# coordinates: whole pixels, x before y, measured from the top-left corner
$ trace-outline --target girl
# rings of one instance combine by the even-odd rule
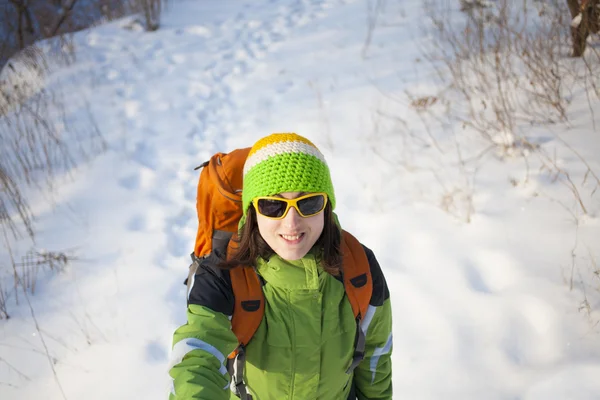
[[[336,201],[328,167],[322,154],[312,142],[296,134],[273,134],[258,141],[252,148],[244,165],[242,198],[243,216],[239,225],[239,241],[236,253],[229,260],[218,263],[204,262],[198,269],[188,299],[188,323],[175,330],[173,354],[178,356],[170,372],[174,385],[170,399],[200,399],[213,400],[237,398],[257,400],[301,400],[392,399],[392,371],[391,367],[392,333],[391,305],[386,281],[372,251],[363,246],[369,263],[373,287],[369,308],[359,327],[364,335],[365,351],[364,359],[352,370],[347,367],[352,364],[357,338],[357,324],[341,278],[344,268],[340,249],[341,231],[334,212]],[[238,347],[238,341],[231,329],[231,318],[235,302],[228,271],[241,265],[252,265],[261,279],[265,301],[264,316],[258,329],[245,349],[244,379],[240,385],[229,384],[230,377],[227,371],[227,356]]]

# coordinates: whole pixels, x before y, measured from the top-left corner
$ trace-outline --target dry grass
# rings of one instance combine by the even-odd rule
[[[533,126],[563,126],[568,128],[571,123],[569,109],[573,99],[588,101],[589,121],[594,121],[595,115],[594,105],[600,98],[600,53],[597,47],[589,46],[580,58],[571,58],[573,48],[570,14],[565,1],[533,1],[513,2],[509,0],[499,0],[494,2],[462,1],[463,13],[457,13],[458,4],[440,0],[425,2],[425,11],[431,23],[429,30],[423,31],[423,36],[431,39],[423,54],[436,73],[443,91],[409,99],[410,106],[430,122],[441,125],[455,126],[457,122],[470,131],[477,132],[482,143],[482,155],[491,145],[499,159],[522,158],[527,164],[527,183],[531,162],[539,166],[538,172],[549,177],[551,183],[562,184],[561,194],[568,193],[572,200],[572,205],[562,197],[548,199],[560,205],[572,216],[576,232],[584,219],[589,218],[593,208],[597,208],[597,193],[600,183],[598,172],[594,170],[594,165],[560,135],[554,134],[554,142],[574,160],[575,166],[566,167],[554,152],[536,142],[529,136]],[[580,309],[590,316],[599,305],[591,301],[592,295],[596,298],[600,291],[598,266],[591,250],[584,255],[581,248],[585,245],[576,238],[568,280],[570,289],[577,288],[583,295]],[[458,187],[451,187],[441,201],[441,208],[452,215],[452,208],[458,199],[472,195],[474,189],[466,183]],[[587,256],[591,270],[585,268]],[[577,118],[587,118],[580,113]]]

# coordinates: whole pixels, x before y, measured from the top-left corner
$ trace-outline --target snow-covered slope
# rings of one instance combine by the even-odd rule
[[[185,277],[196,230],[195,199],[198,173],[192,169],[215,152],[251,145],[258,138],[272,132],[293,131],[310,138],[323,150],[332,170],[341,223],[374,250],[387,277],[392,294],[394,314],[394,397],[400,399],[470,399],[579,400],[600,398],[599,280],[593,281],[600,248],[599,197],[584,197],[589,215],[572,218],[577,206],[569,190],[542,170],[535,160],[485,158],[461,171],[453,138],[436,137],[449,156],[433,151],[414,152],[402,127],[419,123],[421,117],[403,98],[404,92],[434,93],[434,71],[422,61],[417,26],[424,21],[420,1],[389,2],[366,49],[368,2],[360,0],[210,1],[172,1],[158,31],[146,34],[127,18],[76,34],[76,62],[48,77],[46,85],[66,85],[65,99],[73,108],[84,95],[110,148],[89,165],[80,167],[57,190],[55,207],[40,196],[31,202],[40,231],[37,248],[74,249],[79,259],[60,274],[39,277],[35,295],[30,296],[38,327],[22,294],[18,305],[10,303],[12,319],[0,321],[0,399],[162,399],[169,391],[168,363],[172,330],[185,321]],[[588,162],[593,171],[600,172],[600,141],[589,116],[587,98],[571,103],[571,124],[535,129],[542,145],[580,183],[587,171],[553,134],[559,132]],[[465,160],[478,149],[463,142]],[[592,312],[578,309],[586,295]],[[591,278],[584,294],[577,281]],[[428,134],[422,127],[415,130],[427,142]]]

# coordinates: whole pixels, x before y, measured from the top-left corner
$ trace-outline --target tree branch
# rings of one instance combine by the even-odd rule
[[[56,35],[60,27],[69,15],[75,4],[76,4],[77,0],[66,0],[63,2],[61,2],[61,7],[58,11],[58,16],[51,28],[47,29],[45,33],[47,37],[51,37]]]

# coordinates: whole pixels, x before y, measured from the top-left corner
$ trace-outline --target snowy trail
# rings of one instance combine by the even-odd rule
[[[161,199],[166,212],[180,205],[187,214],[178,213],[165,225],[171,231],[168,241],[169,254],[179,258],[189,251],[189,232],[180,232],[186,223],[191,230],[195,224],[195,217],[189,214],[189,204],[195,201],[196,173],[190,167],[197,165],[217,150],[225,147],[224,143],[235,130],[238,116],[231,94],[242,89],[245,77],[272,46],[284,41],[286,36],[295,26],[305,24],[322,15],[323,10],[331,6],[325,1],[298,1],[288,6],[278,5],[269,21],[254,19],[252,14],[263,11],[255,8],[211,25],[195,25],[170,29],[168,19],[163,23],[164,27],[160,33],[165,39],[157,40],[150,36],[127,44],[116,32],[113,44],[104,37],[101,46],[95,32],[88,35],[87,41],[92,53],[100,51],[95,60],[101,62],[98,69],[105,82],[97,82],[100,91],[113,90],[112,81],[132,82],[113,91],[116,103],[123,105],[121,113],[117,118],[121,120],[127,132],[131,132],[124,147],[139,165],[139,171],[119,177],[119,181],[125,189],[138,191],[137,196]],[[136,231],[147,224],[142,215],[135,215],[127,225]],[[150,181],[165,183],[173,190],[173,195],[166,194],[165,188],[152,185]],[[164,71],[167,75],[179,77],[175,82],[167,80],[168,84],[162,84]],[[154,60],[149,67],[137,60],[150,60]],[[178,188],[185,188],[185,196],[181,197]],[[190,64],[198,67],[189,69]]]
[[[202,24],[194,17],[186,24],[179,15],[164,17],[162,29],[152,35],[122,28],[130,21],[113,23],[80,35],[77,39],[86,56],[72,67],[72,80],[86,81],[92,71],[90,98],[100,100],[92,104],[103,131],[108,132],[110,151],[96,161],[85,177],[91,182],[101,182],[104,174],[115,177],[96,192],[64,190],[66,200],[84,223],[45,242],[50,248],[60,247],[62,243],[77,243],[92,250],[86,253],[84,265],[64,276],[56,278],[33,299],[40,326],[61,325],[64,330],[44,332],[57,359],[56,371],[67,398],[105,399],[122,397],[121,388],[137,387],[136,398],[161,398],[168,390],[168,353],[173,329],[183,322],[184,280],[197,225],[194,205],[198,173],[192,169],[216,151],[225,149],[228,138],[236,135],[240,116],[232,96],[244,88],[246,78],[265,55],[284,42],[294,29],[321,17],[337,2],[297,0],[244,7],[244,11]],[[48,366],[36,333],[29,339],[10,321],[3,331],[2,345],[17,353],[7,373],[14,378],[14,386],[2,387],[10,398],[33,398],[44,391],[46,398],[61,398],[60,390]],[[140,358],[151,364],[151,376],[135,373]],[[30,346],[40,353],[32,359],[20,357],[24,346]],[[204,6],[188,3],[189,15],[202,15]],[[62,293],[44,304],[44,292],[60,288]],[[47,226],[69,227],[46,215]],[[27,379],[13,376],[16,371],[27,371]],[[147,298],[148,287],[156,288],[153,298]],[[91,213],[84,213],[84,203],[95,210]],[[70,331],[63,339],[54,337]],[[91,239],[88,228],[96,231]],[[96,385],[101,380],[111,385]],[[110,141],[120,135],[123,139]]]

